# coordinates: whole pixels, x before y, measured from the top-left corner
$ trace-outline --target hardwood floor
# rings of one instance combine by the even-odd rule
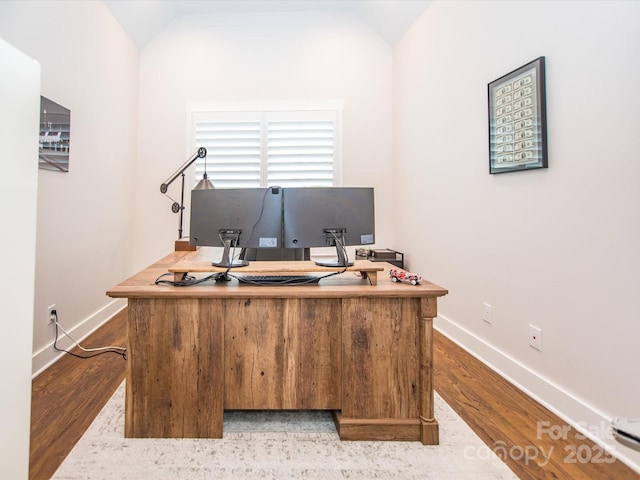
[[[45,480],[51,477],[124,379],[126,363],[121,356],[113,354],[105,354],[89,359],[79,359],[66,354],[32,381],[31,431],[30,452],[30,479]],[[85,340],[81,342],[84,347],[125,346],[127,341],[126,324],[127,315],[125,310],[115,316]],[[73,353],[80,353],[76,348]]]
[[[621,462],[616,460],[545,408],[498,375],[443,335],[436,332],[434,343],[434,363],[435,389],[443,398],[469,425],[491,450],[495,451],[520,479],[542,479],[595,480],[599,479],[624,480],[640,479],[638,474]]]
[[[566,426],[567,434],[566,439],[553,440],[558,435],[538,434],[538,424],[558,432],[565,424],[560,419],[514,387],[444,336],[436,332],[434,344],[435,364],[435,389],[481,438],[490,449],[496,452],[521,479],[600,479],[623,480],[640,479],[640,476],[619,461],[609,462],[610,458],[595,445],[584,439],[576,438],[576,431]],[[126,362],[120,356],[108,354],[84,361],[67,355],[33,380],[30,477],[34,480],[49,479],[124,379]],[[117,315],[83,342],[85,346],[126,345],[126,310]],[[592,462],[581,462],[587,452]]]

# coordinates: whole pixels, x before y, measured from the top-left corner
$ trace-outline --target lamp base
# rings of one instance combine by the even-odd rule
[[[175,241],[175,251],[193,251],[197,250],[195,245],[190,245],[189,241],[180,239]]]

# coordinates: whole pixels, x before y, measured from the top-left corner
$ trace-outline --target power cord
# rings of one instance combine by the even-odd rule
[[[164,279],[164,277],[175,275],[173,273],[169,272],[159,276],[154,283],[157,285],[167,285],[179,287],[190,286],[196,285],[211,280],[217,280],[219,273],[213,274],[199,279],[190,275],[186,275],[183,280],[177,281]]]
[[[122,356],[124,360],[127,360],[126,349],[125,347],[112,346],[96,348],[86,348],[72,338],[64,329],[58,321],[57,310],[51,310],[51,316],[55,326],[55,332],[54,349],[57,351],[63,352],[78,358],[85,359],[90,358],[107,353],[114,353]],[[78,347],[83,351],[90,354],[85,356],[76,354],[72,352],[58,347],[57,343],[59,335],[58,329],[60,329],[64,334],[67,337]]]

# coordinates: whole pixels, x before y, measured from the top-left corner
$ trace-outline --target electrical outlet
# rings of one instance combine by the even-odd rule
[[[57,305],[53,304],[48,307],[47,312],[47,325],[49,325],[53,324],[56,319],[56,306]]]
[[[491,325],[491,305],[483,301],[482,306],[482,320],[487,323]]]
[[[533,325],[529,325],[529,342],[530,346],[542,352],[542,331],[540,328]]]

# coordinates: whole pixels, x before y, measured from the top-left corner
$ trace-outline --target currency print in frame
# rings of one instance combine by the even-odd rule
[[[539,58],[507,74],[488,84],[489,120],[489,165],[491,174],[542,168],[548,168],[546,120],[545,68],[545,56]]]

